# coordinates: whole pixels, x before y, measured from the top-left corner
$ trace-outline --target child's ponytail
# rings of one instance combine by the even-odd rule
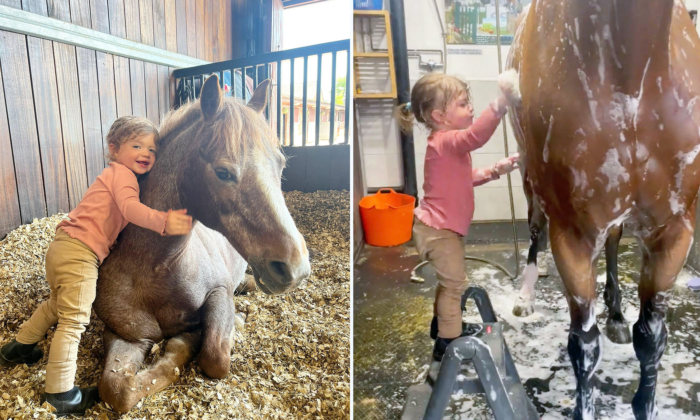
[[[395,108],[395,116],[402,132],[407,133],[412,131],[414,123],[415,117],[412,111],[411,101],[400,105]]]

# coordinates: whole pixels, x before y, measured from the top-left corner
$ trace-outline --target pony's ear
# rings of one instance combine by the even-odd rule
[[[251,108],[258,113],[262,113],[265,108],[267,104],[268,91],[271,81],[270,79],[265,79],[267,80],[262,81],[255,90],[252,97],[247,105]]]
[[[205,120],[212,120],[216,115],[221,104],[223,95],[219,85],[219,79],[218,75],[214,74],[207,78],[202,88],[200,99],[201,112]]]

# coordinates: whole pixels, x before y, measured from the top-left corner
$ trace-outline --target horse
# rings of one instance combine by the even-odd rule
[[[310,275],[310,264],[305,241],[292,220],[281,192],[281,174],[286,162],[277,138],[260,114],[265,106],[270,80],[262,81],[246,106],[232,98],[224,98],[217,75],[212,75],[204,82],[200,99],[169,113],[161,125],[157,161],[150,173],[140,180],[140,196],[143,204],[159,210],[186,208],[194,220],[192,232],[183,236],[162,236],[131,224],[120,234],[117,244],[100,268],[94,309],[105,325],[103,340],[106,352],[99,388],[101,398],[119,412],[127,412],[144,397],[159,391],[176,381],[184,366],[198,354],[198,364],[206,376],[217,379],[226,377],[229,371],[235,318],[234,293],[244,277],[247,264],[251,266],[255,283],[262,292],[272,295],[291,291]],[[147,369],[139,367],[154,344],[168,337],[164,356]]]
[[[653,419],[657,413],[655,398],[657,370],[667,341],[664,295],[673,285],[689,253],[694,231],[700,164],[696,158],[700,150],[700,110],[697,106],[700,76],[700,40],[682,2],[662,0],[640,4],[631,1],[589,0],[534,0],[522,14],[506,66],[518,70],[522,101],[511,109],[511,118],[532,194],[548,218],[552,253],[564,285],[571,320],[567,348],[576,379],[574,419],[594,419],[593,379],[601,354],[601,338],[595,317],[595,262],[612,229],[623,224],[634,234],[640,246],[642,262],[638,292],[641,312],[632,329],[633,346],[641,367],[639,387],[631,403],[635,419]]]
[[[540,273],[538,273],[538,253],[547,248],[547,237],[548,233],[546,216],[532,195],[532,191],[529,187],[527,174],[521,166],[524,181],[523,185],[528,207],[528,225],[530,233],[530,239],[526,267],[523,272],[522,279],[522,285],[513,307],[512,313],[519,317],[526,317],[534,313],[535,293],[535,285]],[[605,244],[606,272],[606,282],[604,292],[604,299],[608,312],[605,332],[607,337],[615,344],[628,344],[632,342],[632,338],[628,324],[621,310],[621,297],[619,289],[617,265],[617,257],[619,245],[622,236],[623,226],[611,226]]]

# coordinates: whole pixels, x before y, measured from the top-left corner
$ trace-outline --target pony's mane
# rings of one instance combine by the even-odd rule
[[[280,147],[280,143],[276,135],[260,115],[236,98],[227,97],[223,99],[217,115],[211,127],[215,139],[230,139],[223,144],[227,154],[234,160],[246,155],[248,148],[259,150],[267,157],[273,156]],[[159,129],[160,136],[159,147],[164,147],[184,130],[196,123],[201,117],[200,100],[186,104],[164,116]],[[212,152],[214,148],[221,146],[221,142],[212,140],[202,152]]]

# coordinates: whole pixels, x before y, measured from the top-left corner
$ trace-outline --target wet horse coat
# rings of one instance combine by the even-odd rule
[[[522,102],[511,114],[531,191],[548,217],[553,256],[564,284],[571,316],[568,350],[577,380],[575,419],[592,419],[595,415],[591,379],[601,355],[601,336],[595,321],[595,262],[612,227],[623,224],[637,236],[643,256],[639,288],[641,311],[633,329],[633,345],[642,369],[640,384],[632,404],[636,419],[652,419],[655,415],[655,389],[657,370],[666,342],[663,295],[673,284],[687,257],[693,234],[700,165],[696,158],[700,150],[700,109],[696,106],[700,89],[700,40],[682,3],[665,0],[650,2],[587,0],[534,0],[522,16],[511,51],[510,65],[519,71]]]
[[[233,297],[249,263],[252,268],[257,286],[267,294],[283,293],[293,289],[311,273],[306,246],[287,209],[281,191],[281,173],[285,160],[276,137],[258,113],[264,108],[269,80],[261,83],[247,106],[223,97],[215,75],[204,83],[200,100],[166,116],[158,146],[158,159],[152,170],[140,184],[142,202],[150,207],[163,210],[186,208],[196,221],[190,234],[166,238],[131,224],[120,235],[117,245],[100,268],[95,310],[104,323],[105,366],[100,385],[100,396],[119,412],[126,412],[142,398],[160,390],[176,381],[184,366],[198,353],[198,364],[210,378],[224,378],[230,370],[231,339],[235,322]],[[140,366],[153,344],[168,337],[164,355],[151,367],[142,370]]]

